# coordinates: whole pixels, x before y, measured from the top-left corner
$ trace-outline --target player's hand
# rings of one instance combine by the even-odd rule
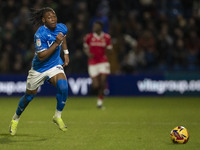
[[[64,62],[63,67],[68,66],[69,62],[69,56],[70,55],[66,54],[64,56]]]
[[[94,57],[93,54],[92,54],[88,52],[87,55],[89,58],[93,58]]]
[[[55,41],[59,46],[63,40],[64,39],[66,35],[64,35],[60,32],[56,37],[56,41]]]

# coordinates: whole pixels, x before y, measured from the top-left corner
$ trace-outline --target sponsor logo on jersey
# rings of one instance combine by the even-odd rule
[[[55,67],[61,70],[63,70],[63,67],[59,66],[57,66]]]
[[[106,43],[104,42],[92,42],[91,41],[90,46],[94,46],[105,47],[106,45]]]
[[[52,46],[54,42],[52,40],[51,43],[48,41],[47,42],[48,46],[51,47]]]

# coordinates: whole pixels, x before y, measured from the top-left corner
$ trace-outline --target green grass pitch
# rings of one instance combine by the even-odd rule
[[[9,124],[18,104],[19,98],[17,97],[2,97],[0,100],[0,150],[82,150],[199,150],[200,144],[200,99],[197,97],[106,97],[105,102],[106,110],[98,110],[96,107],[96,99],[93,97],[69,97],[67,104],[62,115],[64,121],[68,127],[68,131],[64,132],[60,131],[55,124],[52,123],[52,117],[55,111],[56,101],[54,97],[37,97],[32,101],[23,114],[19,123],[17,134],[14,136],[9,135],[8,131]],[[189,130],[190,138],[187,144],[173,144],[170,139],[170,131],[175,127],[180,125],[184,126]]]

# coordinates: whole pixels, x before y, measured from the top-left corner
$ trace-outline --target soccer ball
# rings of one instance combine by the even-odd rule
[[[176,127],[172,130],[170,134],[171,138],[171,140],[174,142],[172,143],[184,144],[188,142],[189,138],[189,134],[186,128],[182,126],[177,126],[179,127]]]

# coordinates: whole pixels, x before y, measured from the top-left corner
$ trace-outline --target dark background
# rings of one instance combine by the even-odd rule
[[[104,31],[112,35],[112,41],[114,48],[112,56],[110,58],[112,74],[129,74],[155,72],[198,72],[200,65],[200,55],[199,51],[200,47],[200,4],[199,0],[111,0],[16,0],[0,0],[0,70],[1,74],[26,74],[31,66],[31,61],[34,55],[34,48],[33,37],[37,28],[31,25],[29,20],[31,8],[36,9],[44,7],[51,7],[56,11],[58,18],[58,22],[64,23],[68,28],[67,40],[70,53],[70,65],[65,70],[67,74],[87,74],[87,58],[83,52],[83,39],[86,34],[90,32],[92,23],[96,20],[101,20],[104,24]]]

